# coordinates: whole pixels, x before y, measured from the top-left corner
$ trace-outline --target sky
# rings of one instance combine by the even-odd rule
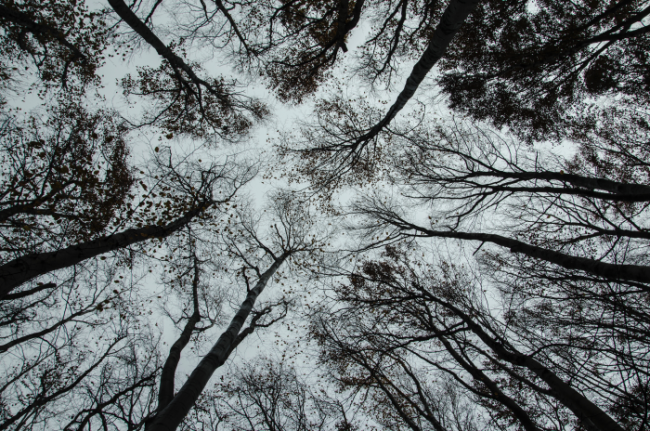
[[[370,22],[364,21],[353,33],[348,43],[349,51],[333,73],[333,80],[299,107],[282,104],[262,82],[238,74],[216,57],[205,61],[203,69],[212,75],[236,76],[239,81],[247,83],[245,94],[259,98],[269,105],[272,116],[253,130],[249,138],[243,144],[208,147],[181,137],[166,139],[162,133],[146,129],[135,130],[131,134],[132,164],[137,167],[146,164],[157,146],[169,146],[175,154],[199,153],[207,159],[220,160],[235,153],[240,160],[261,160],[260,174],[239,192],[239,196],[246,196],[258,210],[265,208],[272,190],[287,187],[286,181],[278,176],[277,168],[281,164],[274,152],[274,145],[280,142],[284,133],[296,133],[300,123],[313,121],[314,100],[329,93],[340,84],[346,91],[345,97],[362,97],[372,106],[385,110],[398,93],[415,60],[400,64],[400,74],[392,89],[371,89],[349,71],[355,63],[354,53],[369,31]],[[239,365],[260,356],[282,358],[299,369],[308,376],[315,371],[313,346],[309,349],[303,320],[298,314],[301,307],[296,307],[295,315],[288,317],[271,328],[259,330],[248,338],[231,357],[224,368],[216,372],[212,381],[229,372],[230,367]],[[136,74],[138,66],[158,66],[161,59],[154,50],[145,45],[130,55],[109,57],[100,72],[103,86],[99,91],[100,97],[89,99],[96,107],[116,109],[130,119],[138,119],[147,107],[140,99],[126,100],[118,83],[127,73]],[[172,344],[180,332],[166,314],[165,309],[178,312],[175,295],[160,294],[165,290],[161,285],[162,265],[147,265],[138,269],[146,276],[138,281],[143,303],[150,301],[152,314],[146,319],[155,337],[160,337],[160,349],[164,357],[168,346]],[[293,289],[293,294],[299,303],[313,306],[323,301],[320,281],[293,277],[289,279],[270,283],[260,299],[263,303],[278,298],[286,287]],[[177,383],[182,384],[185,374],[189,373],[216,340],[224,326],[214,328],[202,336],[198,349],[185,348],[177,373]],[[434,98],[430,76],[415,97],[436,121],[444,122],[453,120],[453,115],[439,98]],[[223,309],[226,324],[245,292],[240,287],[234,293],[226,278],[216,278],[210,281],[214,288],[223,292]],[[454,241],[423,245],[423,253],[431,254],[442,253],[458,261],[472,262],[471,248],[460,249]],[[39,110],[37,98],[29,97],[24,100],[15,99],[12,103],[26,110]],[[575,150],[570,145],[555,147],[540,145],[537,149],[567,156]],[[341,204],[347,204],[361,190],[347,189],[337,194],[336,201]],[[190,60],[201,60],[212,56],[205,48],[196,47],[188,51]],[[158,20],[173,23],[175,11],[163,4]],[[332,249],[351,245],[350,235],[339,234],[333,241]],[[416,104],[414,99],[400,115],[402,119],[408,121]],[[415,220],[425,220],[426,208],[415,208],[411,214]],[[399,190],[391,190],[387,184],[382,183],[375,186],[399,195]],[[307,184],[293,184],[294,188],[305,190]],[[161,37],[165,42],[164,31]]]

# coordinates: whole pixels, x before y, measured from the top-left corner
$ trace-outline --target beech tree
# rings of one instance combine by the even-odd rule
[[[242,234],[229,237],[227,242],[229,255],[237,259],[242,267],[240,274],[246,286],[246,296],[225,330],[191,373],[180,389],[166,405],[159,407],[159,411],[152,420],[149,430],[174,430],[181,424],[199,398],[213,373],[224,364],[234,349],[258,326],[268,326],[281,316],[266,322],[259,322],[260,318],[272,311],[272,305],[258,312],[253,310],[259,296],[286,261],[289,265],[293,260],[300,264],[303,254],[315,254],[322,248],[327,237],[323,232],[312,228],[314,221],[293,197],[286,194],[278,194],[271,206],[273,217],[269,220],[272,224],[268,239],[264,239],[258,225],[263,218],[241,211],[239,219],[233,222],[233,228]],[[248,328],[244,328],[245,323],[252,314],[251,322]],[[249,279],[249,273],[257,280],[253,285]]]
[[[618,401],[607,392],[595,391],[590,384],[593,377],[612,379],[613,388],[619,376],[615,371],[605,376],[590,368],[600,360],[597,356],[588,355],[589,367],[564,367],[556,362],[564,349],[573,359],[581,348],[581,338],[569,333],[566,338],[556,335],[553,341],[545,337],[534,343],[535,334],[531,331],[522,339],[488,309],[480,289],[471,286],[472,281],[460,267],[438,260],[432,265],[421,262],[393,247],[388,247],[382,260],[365,262],[349,274],[349,284],[332,287],[336,299],[347,304],[332,316],[327,309],[315,315],[314,334],[323,346],[322,359],[340,369],[339,378],[342,385],[374,394],[376,404],[373,409],[389,407],[395,417],[413,429],[446,429],[442,422],[453,424],[450,411],[441,407],[423,373],[429,367],[449,375],[474,402],[496,413],[491,419],[506,425],[518,422],[523,429],[533,430],[556,426],[551,423],[571,411],[580,424],[587,429],[624,429],[606,411]],[[507,307],[507,313],[518,313],[519,309]],[[635,397],[633,389],[627,393],[631,400]]]
[[[528,141],[549,139],[558,140],[570,134],[574,124],[578,125],[591,115],[588,108],[596,108],[587,100],[607,95],[619,97],[617,106],[642,111],[647,102],[649,65],[646,53],[650,40],[646,17],[650,13],[647,2],[639,1],[578,2],[544,1],[533,7],[524,2],[513,3],[495,0],[482,2],[441,64],[442,73],[438,80],[451,108],[471,115],[474,119],[488,120],[497,126],[508,125],[520,138]],[[618,117],[625,122],[625,115]]]
[[[648,3],[636,0],[511,2],[499,0],[242,0],[109,0],[105,2],[1,0],[0,9],[0,141],[0,368],[0,429],[154,430],[197,429],[296,429],[529,430],[571,429],[640,431],[648,428],[649,383],[648,336],[650,161],[648,151]],[[265,359],[224,367],[239,346],[247,346],[252,336],[299,358],[319,348],[319,370],[304,375],[272,350]],[[302,334],[301,346],[265,329],[282,321]],[[300,117],[273,136],[270,119],[284,120],[285,107]],[[300,183],[301,192],[272,189],[282,177]],[[450,106],[450,121],[433,118],[433,110]],[[155,62],[144,64],[138,54],[155,51]],[[257,193],[271,196],[268,207],[257,206]],[[209,383],[219,369],[222,379],[214,387]],[[260,168],[265,170],[261,181],[251,182]]]
[[[6,295],[15,288],[39,276],[59,269],[66,268],[105,253],[122,250],[132,245],[153,239],[163,239],[187,225],[197,217],[206,217],[220,204],[224,204],[236,193],[237,189],[250,180],[254,173],[249,167],[241,167],[230,163],[220,166],[214,165],[205,169],[196,165],[178,164],[172,159],[170,151],[165,151],[166,160],[162,157],[154,158],[152,174],[157,187],[149,190],[144,181],[139,182],[145,192],[141,200],[122,210],[119,214],[101,213],[101,217],[110,217],[111,230],[99,232],[78,242],[55,244],[45,249],[28,249],[12,259],[7,259],[0,268],[0,278],[3,282],[2,296]],[[55,194],[59,189],[59,181],[52,185],[45,183],[45,194],[57,196],[48,188],[53,186]],[[43,215],[58,214],[47,208]],[[41,181],[41,177],[29,176],[30,180]],[[75,214],[68,214],[69,218],[76,220]],[[126,184],[119,183],[120,187],[130,186]],[[160,211],[151,211],[152,207]],[[224,187],[219,192],[217,187]]]
[[[269,430],[319,430],[334,429],[342,431],[356,429],[351,422],[351,413],[342,402],[317,392],[302,380],[298,373],[287,365],[270,359],[263,359],[238,366],[228,379],[221,383],[214,390],[204,393],[194,410],[194,420],[188,424],[186,429],[199,429],[203,426],[220,427],[233,430],[250,428]]]
[[[299,173],[311,179],[316,187],[330,188],[341,183],[346,174],[366,176],[376,167],[372,160],[378,157],[380,135],[390,124],[413,96],[429,72],[440,59],[467,17],[476,6],[477,2],[473,0],[453,0],[447,6],[427,45],[426,49],[413,68],[402,90],[386,113],[379,116],[369,108],[360,115],[348,104],[338,98],[322,101],[318,107],[319,123],[303,131],[304,141],[297,150],[303,162]],[[295,154],[296,148],[286,145],[281,148],[284,154]]]

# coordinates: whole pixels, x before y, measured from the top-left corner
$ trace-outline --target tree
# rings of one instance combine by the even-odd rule
[[[628,106],[631,111],[644,111],[648,89],[648,27],[644,20],[649,12],[647,2],[622,0],[618,1],[577,2],[545,1],[532,9],[525,3],[495,1],[482,2],[441,64],[442,73],[438,80],[451,108],[480,120],[488,120],[498,127],[506,125],[522,139],[529,141],[552,139],[558,141],[570,134],[573,128],[590,116],[588,109],[599,109],[587,100],[604,96],[618,96],[617,106]]]
[[[357,174],[367,175],[374,167],[373,159],[377,157],[380,135],[414,95],[416,91],[429,72],[440,59],[467,17],[478,3],[473,0],[452,0],[448,5],[429,41],[427,48],[413,68],[403,89],[385,114],[376,119],[368,116],[368,112],[358,114],[347,104],[339,100],[321,102],[319,109],[319,122],[314,131],[307,130],[303,132],[307,141],[298,151],[301,158],[306,160],[301,170],[306,176],[312,178],[316,187],[327,188],[338,185],[342,181],[341,177],[345,174]],[[292,154],[296,150],[284,145],[283,153]]]
[[[140,68],[138,79],[124,78],[123,85],[125,93],[152,97],[158,106],[155,113],[149,115],[144,123],[161,127],[171,136],[175,133],[188,134],[193,137],[214,139],[214,135],[224,138],[246,134],[255,121],[263,119],[268,113],[267,108],[258,101],[248,99],[234,92],[234,85],[227,83],[224,78],[204,80],[195,73],[198,67],[187,64],[171,47],[164,44],[132,10],[121,0],[109,0],[109,4],[121,19],[146,42],[157,51],[163,59],[162,65],[157,69],[146,67]]]
[[[587,143],[573,159],[551,157],[489,132],[458,126],[451,130],[442,128],[418,130],[400,135],[401,151],[394,152],[395,169],[392,173],[392,181],[405,187],[405,195],[422,202],[435,202],[437,211],[432,212],[428,223],[415,223],[408,220],[403,210],[378,195],[359,202],[357,213],[371,216],[367,226],[370,233],[388,227],[394,228],[396,234],[478,241],[495,244],[533,258],[609,280],[628,283],[636,289],[647,292],[648,272],[643,253],[647,231],[644,221],[647,205],[647,168],[642,150],[622,141],[610,147],[606,140]],[[601,156],[616,152],[616,156],[609,157],[607,166]]]
[[[6,113],[1,131],[3,172],[3,185],[0,195],[0,220],[3,238],[2,255],[3,261],[29,254],[65,247],[76,242],[84,242],[108,232],[112,221],[121,213],[131,200],[129,193],[134,182],[134,175],[128,163],[129,152],[125,129],[114,112],[100,111],[91,114],[78,103],[61,100],[58,106],[51,108],[44,119],[31,115],[21,121],[20,116]]]
[[[178,319],[186,321],[179,336],[169,349],[169,353],[162,368],[159,387],[157,412],[161,411],[173,398],[174,394],[175,376],[177,367],[180,361],[182,352],[196,333],[200,333],[212,327],[215,323],[216,317],[210,308],[219,308],[220,304],[209,304],[204,300],[206,310],[202,312],[200,304],[200,295],[205,298],[206,292],[199,293],[201,273],[200,267],[202,263],[196,254],[195,246],[191,242],[188,248],[189,254],[187,262],[177,261],[172,263],[178,273],[177,278],[168,280],[170,284],[178,284],[181,289],[186,282],[185,277],[191,277],[190,312],[183,312],[185,319]],[[209,323],[199,326],[200,321],[207,317]],[[208,290],[203,287],[203,291]]]
[[[69,92],[82,93],[86,86],[98,83],[97,69],[103,65],[103,53],[108,42],[109,30],[106,21],[100,12],[91,12],[84,1],[11,1],[4,1],[0,6],[0,25],[3,27],[0,70],[4,81],[15,80],[19,69],[29,70],[29,58],[36,68],[40,79],[46,89],[60,86]]]
[[[2,342],[0,358],[4,372],[0,381],[1,429],[76,429],[95,426],[101,422],[105,428],[121,429],[122,425],[137,426],[137,415],[147,414],[150,407],[146,395],[154,390],[153,385],[160,369],[153,334],[147,332],[139,315],[142,311],[130,300],[139,293],[137,283],[125,283],[124,275],[130,275],[111,262],[96,262],[93,268],[89,265],[58,286],[1,304],[0,338]]]
[[[233,222],[235,229],[243,234],[229,240],[229,253],[242,262],[241,275],[246,284],[246,297],[224,331],[213,346],[191,373],[184,384],[164,408],[156,415],[151,424],[150,430],[173,430],[177,428],[193,407],[216,369],[222,366],[232,352],[256,326],[270,325],[273,321],[263,324],[257,320],[271,310],[253,313],[254,306],[259,296],[285,262],[300,258],[301,253],[314,253],[323,247],[323,242],[327,237],[321,238],[317,237],[318,232],[313,232],[311,226],[314,222],[292,197],[286,194],[276,196],[272,208],[274,217],[269,240],[265,241],[258,231],[258,224],[261,218],[242,213],[240,221]],[[249,270],[254,272],[257,282],[251,286],[247,274]],[[244,325],[251,313],[253,314],[250,326],[242,331]]]
[[[60,246],[56,244],[48,250],[31,249],[0,266],[0,278],[3,282],[2,293],[3,297],[19,286],[38,276],[60,269],[72,266],[90,258],[109,252],[122,250],[130,246],[152,239],[163,239],[187,225],[197,217],[207,217],[218,205],[228,202],[240,187],[252,178],[254,174],[249,167],[241,167],[228,163],[222,166],[214,165],[202,170],[198,165],[176,164],[168,151],[166,160],[161,157],[156,159],[157,171],[153,179],[158,183],[156,189],[148,190],[147,185],[141,181],[141,185],[146,193],[141,201],[129,208],[125,208],[118,216],[111,217],[112,230],[102,235],[95,235],[86,240]],[[116,230],[124,225],[133,227],[120,231]],[[110,216],[110,213],[102,212],[103,217]],[[151,208],[161,209],[157,212],[152,212]],[[38,181],[39,177],[28,177]],[[224,187],[217,193],[217,187]],[[53,194],[46,187],[46,193]],[[76,219],[71,213],[70,218]]]
[[[263,359],[237,367],[228,380],[219,384],[215,390],[203,395],[197,407],[197,417],[194,424],[206,424],[205,419],[219,418],[217,424],[209,423],[215,427],[219,424],[227,429],[294,430],[317,430],[336,429],[341,431],[354,429],[346,416],[346,409],[343,404],[322,394],[317,393],[306,384],[295,370],[284,364],[270,359]],[[187,429],[193,429],[190,424]]]
[[[517,420],[524,429],[533,430],[554,426],[545,423],[554,414],[543,409],[554,404],[548,397],[553,398],[576,416],[582,426],[588,429],[623,429],[603,409],[592,402],[589,397],[605,398],[601,403],[610,404],[607,395],[596,392],[589,385],[588,370],[563,368],[553,360],[554,350],[565,343],[567,349],[580,348],[571,336],[551,342],[546,338],[541,338],[538,349],[528,344],[534,333],[520,339],[481,302],[480,290],[471,286],[472,281],[459,268],[440,261],[429,266],[392,247],[387,247],[384,260],[363,262],[362,267],[350,273],[349,284],[332,287],[337,300],[347,304],[332,316],[326,312],[318,315],[313,330],[323,346],[323,359],[343,371],[340,377],[342,384],[383,395],[401,419],[412,429],[421,429],[425,420],[435,429],[444,429],[442,417],[449,421],[449,411],[439,411],[426,384],[416,363],[447,373],[484,407],[500,413],[496,416],[510,425]],[[528,399],[521,391],[524,387],[532,392]]]

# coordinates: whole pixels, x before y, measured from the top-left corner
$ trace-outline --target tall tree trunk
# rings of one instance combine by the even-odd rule
[[[232,345],[237,339],[242,327],[252,310],[257,298],[263,290],[271,277],[281,266],[291,253],[287,251],[274,261],[270,268],[261,275],[256,285],[249,292],[226,330],[220,337],[208,354],[204,357],[190,375],[185,383],[173,399],[154,419],[149,431],[175,431],[182,421],[192,408],[216,369],[223,365],[232,351]]]
[[[377,123],[370,131],[358,139],[353,146],[352,150],[362,147],[369,141],[379,134],[382,129],[387,126],[412,97],[430,70],[441,58],[454,37],[468,16],[475,8],[480,0],[451,0],[444,13],[439,24],[430,40],[428,47],[413,68],[406,82],[405,86],[382,120]]]
[[[177,55],[154,34],[144,22],[142,22],[123,0],[108,0],[108,2],[121,19],[128,25],[141,37],[175,68],[183,70],[196,85],[202,85],[211,93],[219,99],[223,98],[224,94],[196,75],[194,71],[182,58]]]
[[[549,387],[553,396],[576,415],[583,425],[591,431],[624,431],[622,427],[601,409],[560,378],[553,372],[530,356],[520,353],[506,342],[498,340],[488,334],[465,313],[453,305],[434,296],[428,295],[432,300],[451,310],[488,346],[502,359],[517,366],[527,368],[544,381]]]
[[[201,318],[198,300],[198,292],[199,276],[198,259],[194,255],[194,275],[192,285],[193,313],[187,321],[183,330],[179,337],[174,343],[170,349],[169,354],[162,369],[157,412],[161,412],[172,400],[174,396],[175,373],[180,360],[182,351],[189,342],[193,332]]]
[[[641,202],[650,201],[650,186],[633,183],[624,183],[607,179],[548,171],[544,172],[506,172],[497,170],[473,172],[461,176],[463,180],[473,178],[481,178],[490,177],[526,181],[530,180],[557,181],[574,187],[534,186],[515,187],[510,185],[490,184],[478,185],[475,187],[507,192],[509,191],[520,192],[567,194],[614,201]]]
[[[440,331],[435,330],[436,334],[447,350],[456,361],[460,365],[476,380],[484,384],[487,389],[493,394],[494,399],[502,404],[511,411],[513,415],[517,418],[526,431],[540,431],[540,430],[525,410],[514,400],[503,392],[500,387],[481,370],[468,361],[467,357],[463,358],[443,335]]]
[[[4,299],[13,289],[38,276],[77,264],[87,259],[137,243],[153,238],[165,238],[189,223],[196,216],[212,204],[206,201],[169,224],[162,226],[152,225],[137,229],[131,229],[83,243],[74,245],[58,251],[26,255],[0,266],[0,300]]]
[[[650,283],[650,267],[639,265],[619,265],[607,263],[592,259],[573,256],[532,245],[513,239],[493,234],[450,231],[437,231],[424,228],[402,220],[385,220],[386,222],[404,230],[414,230],[421,233],[421,236],[429,237],[452,238],[466,240],[473,240],[493,243],[508,248],[515,253],[521,253],[527,256],[546,261],[568,269],[580,270],[594,275],[612,280],[623,281],[629,281],[641,283]],[[646,291],[650,291],[650,287],[634,283],[636,286]]]

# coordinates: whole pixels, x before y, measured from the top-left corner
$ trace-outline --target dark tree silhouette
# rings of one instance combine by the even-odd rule
[[[109,30],[101,12],[91,12],[84,1],[3,1],[0,5],[0,25],[3,29],[0,52],[0,71],[3,80],[15,79],[20,73],[17,66],[22,66],[28,70],[26,59],[30,58],[46,88],[61,86],[70,92],[83,92],[85,86],[100,82],[96,72],[103,63],[102,55],[108,42]]]
[[[246,283],[246,296],[227,327],[210,350],[194,369],[180,389],[163,409],[152,420],[150,429],[155,431],[162,430],[175,430],[188,414],[200,396],[214,372],[224,364],[234,349],[258,326],[267,326],[282,316],[265,323],[259,322],[260,318],[272,310],[268,307],[259,312],[254,312],[254,307],[259,296],[285,262],[301,258],[305,255],[316,253],[323,245],[324,238],[317,238],[312,226],[314,221],[293,197],[285,194],[276,196],[271,207],[274,214],[272,229],[267,240],[259,232],[259,217],[244,212],[240,213],[241,218],[234,227],[242,234],[229,239],[229,252],[244,264],[240,274]],[[256,284],[250,285],[247,272],[252,271],[257,279]],[[244,329],[244,324],[252,314],[250,327]]]
[[[130,77],[123,79],[124,93],[152,97],[158,106],[156,112],[150,114],[146,123],[161,127],[171,134],[177,133],[188,134],[194,137],[214,139],[214,135],[226,138],[245,135],[256,121],[263,119],[268,113],[267,109],[261,102],[236,94],[235,87],[223,78],[200,78],[197,74],[198,66],[189,64],[174,52],[173,48],[163,43],[143,21],[121,0],[109,0],[110,5],[120,18],[163,58],[163,64],[158,68],[141,67],[137,80]]]
[[[547,428],[543,399],[551,397],[573,413],[581,425],[590,430],[624,429],[588,397],[595,397],[609,407],[613,397],[596,392],[589,385],[589,370],[557,367],[552,355],[557,347],[566,343],[566,348],[580,350],[579,341],[571,337],[539,340],[539,347],[527,344],[534,334],[528,333],[527,338],[519,338],[481,302],[480,290],[471,286],[472,280],[461,272],[460,268],[441,261],[427,265],[392,247],[388,247],[383,260],[363,262],[363,266],[349,275],[350,283],[333,287],[335,298],[345,304],[332,317],[332,310],[316,315],[314,334],[324,347],[323,359],[343,371],[339,378],[346,385],[382,393],[399,417],[413,429],[422,429],[421,421],[427,421],[434,429],[443,429],[442,420],[450,412],[437,410],[415,364],[419,363],[448,374],[469,392],[481,399],[484,406],[502,412],[501,419],[519,422],[523,428],[531,430]],[[525,393],[517,392],[517,387],[532,391],[533,395],[526,399]],[[348,371],[347,363],[355,364],[358,371]],[[616,380],[613,372],[607,377]]]
[[[458,39],[441,63],[442,75],[439,82],[453,109],[467,113],[477,119],[488,120],[498,126],[508,125],[520,138],[527,140],[561,139],[571,132],[573,124],[580,125],[589,99],[601,96],[619,96],[618,105],[642,110],[647,103],[649,67],[647,55],[650,39],[646,18],[650,12],[648,2],[627,0],[565,2],[552,0],[542,1],[531,8],[527,2],[483,1],[461,32]],[[579,119],[571,119],[576,113]]]

